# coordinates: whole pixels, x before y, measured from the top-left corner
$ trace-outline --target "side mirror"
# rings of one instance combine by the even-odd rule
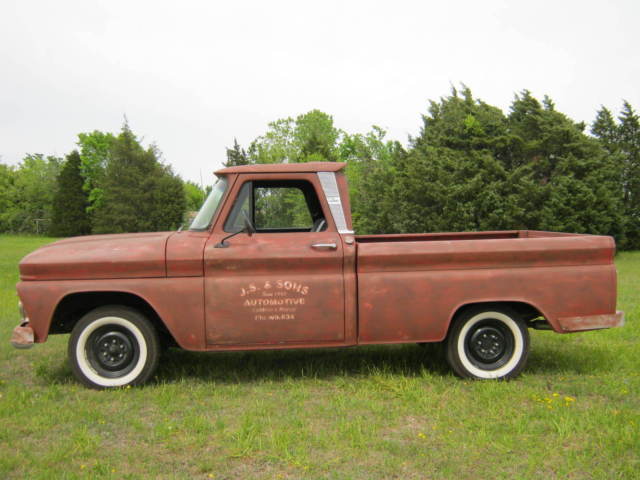
[[[246,233],[250,237],[257,232],[253,224],[244,211],[243,210],[244,220],[244,227],[240,230],[225,237],[213,247],[218,248],[227,248],[230,246],[227,240],[241,233]]]

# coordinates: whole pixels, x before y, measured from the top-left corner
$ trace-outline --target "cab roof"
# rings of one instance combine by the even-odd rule
[[[310,162],[306,163],[285,163],[263,164],[257,164],[238,166],[227,167],[213,172],[217,175],[236,173],[281,173],[334,172],[342,170],[347,164],[343,162]]]

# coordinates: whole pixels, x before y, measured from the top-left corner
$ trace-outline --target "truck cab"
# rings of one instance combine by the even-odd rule
[[[211,234],[204,244],[205,345],[221,347],[238,345],[255,346],[319,343],[333,345],[355,341],[353,324],[349,333],[345,332],[345,261],[354,262],[355,246],[349,209],[343,205],[342,198],[348,198],[346,180],[341,172],[342,164],[329,163],[298,167],[286,164],[266,166],[228,168],[218,172],[228,183],[228,194],[221,201]],[[243,230],[246,221],[255,231],[254,235],[239,234],[223,241],[229,235]],[[195,227],[208,232],[211,226],[204,221]]]

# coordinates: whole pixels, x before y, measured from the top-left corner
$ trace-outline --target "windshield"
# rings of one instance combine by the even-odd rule
[[[205,230],[209,228],[213,217],[218,208],[223,195],[227,187],[227,179],[224,177],[218,179],[209,195],[203,204],[190,226],[188,230]]]

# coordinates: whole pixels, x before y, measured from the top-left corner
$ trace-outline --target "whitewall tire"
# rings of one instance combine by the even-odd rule
[[[92,388],[100,389],[142,384],[152,376],[158,364],[160,345],[157,332],[151,323],[138,311],[128,307],[116,306],[99,307],[83,316],[74,327],[69,342],[68,353],[72,371],[79,381]]]
[[[524,322],[512,309],[502,306],[478,306],[467,309],[455,318],[447,339],[447,360],[456,374],[464,378],[483,379],[507,379],[516,377],[525,366],[529,351],[529,336],[527,328]]]

